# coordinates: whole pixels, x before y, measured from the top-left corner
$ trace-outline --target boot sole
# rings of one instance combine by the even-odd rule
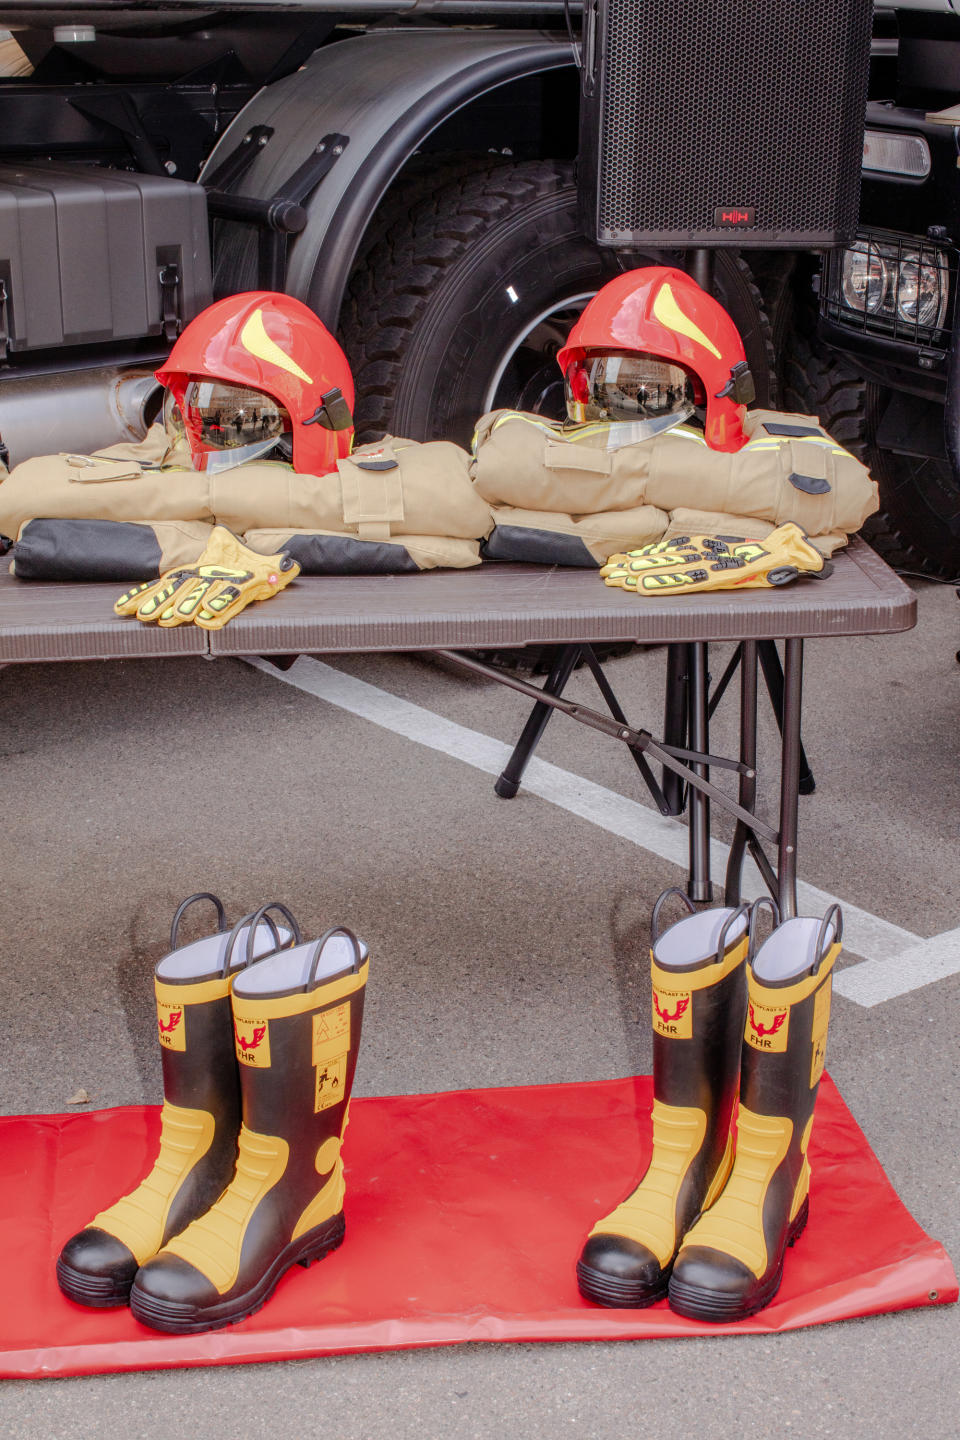
[[[653,1287],[616,1279],[578,1261],[576,1269],[579,1292],[584,1298],[598,1305],[609,1308],[646,1308],[667,1296],[670,1271],[665,1271],[661,1282]]]
[[[779,1264],[762,1286],[746,1297],[725,1296],[720,1293],[686,1285],[673,1277],[669,1285],[668,1298],[670,1308],[676,1313],[687,1318],[714,1323],[731,1323],[748,1318],[762,1309],[774,1298],[781,1284],[784,1260],[782,1255]],[[806,1198],[788,1230],[785,1249],[792,1247],[805,1228],[809,1212],[809,1197]]]
[[[204,1309],[180,1302],[166,1301],[133,1289],[130,1296],[130,1308],[134,1318],[150,1328],[174,1334],[191,1334],[224,1327],[239,1322],[257,1311],[264,1305],[287,1270],[297,1263],[306,1268],[338,1248],[344,1239],[344,1219],[342,1212],[315,1230],[284,1247],[258,1282],[243,1294]]]
[[[94,1276],[75,1269],[58,1258],[56,1265],[57,1282],[61,1290],[71,1301],[89,1308],[117,1308],[128,1305],[133,1280],[119,1281],[109,1276]]]

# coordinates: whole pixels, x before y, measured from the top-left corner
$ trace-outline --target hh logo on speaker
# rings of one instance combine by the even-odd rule
[[[714,214],[714,222],[717,227],[728,228],[745,228],[752,227],[755,223],[755,207],[726,206],[716,208]]]

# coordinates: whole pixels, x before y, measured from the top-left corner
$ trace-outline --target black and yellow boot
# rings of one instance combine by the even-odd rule
[[[609,1307],[644,1307],[664,1297],[675,1253],[687,1228],[723,1187],[732,1163],[731,1125],[736,1100],[746,999],[744,969],[747,947],[747,913],[745,907],[695,911],[681,890],[670,889],[660,897],[653,911],[651,962],[653,1042],[653,1148],[649,1165],[638,1187],[614,1211],[594,1225],[576,1266],[580,1293],[590,1301]],[[692,912],[661,935],[658,920],[666,898],[676,894]]]
[[[233,1175],[240,1124],[240,1090],[234,1052],[230,992],[233,976],[252,959],[300,939],[295,920],[283,906],[268,906],[228,930],[221,901],[207,892],[189,897],[178,908],[171,927],[171,950],[155,967],[155,986],[164,1093],[159,1151],[152,1169],[138,1187],[95,1217],[65,1244],[56,1265],[59,1288],[74,1302],[98,1308],[126,1305],[137,1268],[216,1199]],[[218,932],[178,948],[179,924],[186,910],[200,900],[209,900],[217,907]],[[268,910],[279,910],[289,925],[276,925],[267,915]]]
[[[181,1334],[216,1328],[243,1319],[264,1304],[284,1272],[297,1263],[306,1266],[340,1245],[344,1234],[342,1142],[359,1043],[368,964],[365,949],[349,931],[337,927],[314,943],[297,946],[252,966],[235,983],[232,995],[237,1054],[240,1064],[243,1118],[235,1177],[216,1203],[139,1270],[130,1297],[133,1316],[151,1328]]]
[[[736,1159],[730,1177],[717,1202],[686,1235],[669,1284],[669,1304],[677,1313],[702,1321],[725,1322],[748,1318],[770,1302],[780,1287],[785,1251],[801,1233],[807,1220],[811,1169],[807,1155],[813,1124],[815,1100],[824,1066],[834,964],[841,948],[842,919],[838,906],[832,906],[823,920],[795,917],[778,926],[753,956],[756,911],[763,902],[757,902],[751,918],[751,957],[748,962],[748,1010],[744,1035]]]

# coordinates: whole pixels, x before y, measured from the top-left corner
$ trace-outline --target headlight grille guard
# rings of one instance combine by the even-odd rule
[[[884,261],[894,273],[894,314],[873,313],[851,307],[844,299],[842,289],[844,255],[849,247],[832,250],[826,254],[821,282],[820,309],[824,318],[849,330],[914,346],[920,349],[947,352],[950,348],[960,266],[960,251],[947,240],[935,240],[878,230],[858,230],[856,239],[896,253],[883,255]],[[925,325],[903,317],[896,306],[902,264],[916,260],[918,251],[921,268],[925,264],[946,268],[949,290],[943,323],[939,326]]]

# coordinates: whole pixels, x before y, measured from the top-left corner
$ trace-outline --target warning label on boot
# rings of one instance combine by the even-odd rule
[[[242,1064],[257,1068],[270,1068],[271,1064],[268,1020],[263,1018],[234,1015],[234,1025],[237,1060]]]
[[[752,1000],[748,1004],[747,1023],[745,1029],[745,1039],[755,1049],[768,1052],[784,1052],[787,1048],[789,1029],[789,1011],[764,1006]]]
[[[315,1066],[322,1066],[323,1062],[329,1058],[342,1055],[350,1048],[350,1007],[348,1001],[335,1007],[313,1015],[312,1052],[312,1061]]]
[[[316,1072],[315,1113],[318,1113],[340,1102],[343,1097],[345,1090],[347,1055],[344,1053],[318,1066]]]
[[[832,973],[815,995],[812,1035],[812,1050],[810,1084],[811,1090],[821,1078],[825,1065],[826,1047],[831,1005]]]
[[[183,1052],[186,1048],[183,1005],[157,999],[158,1035],[161,1046],[173,1050]]]
[[[672,1038],[687,1039],[692,1038],[691,991],[670,991],[654,986],[652,994],[652,1018],[654,1031],[660,1035]]]

